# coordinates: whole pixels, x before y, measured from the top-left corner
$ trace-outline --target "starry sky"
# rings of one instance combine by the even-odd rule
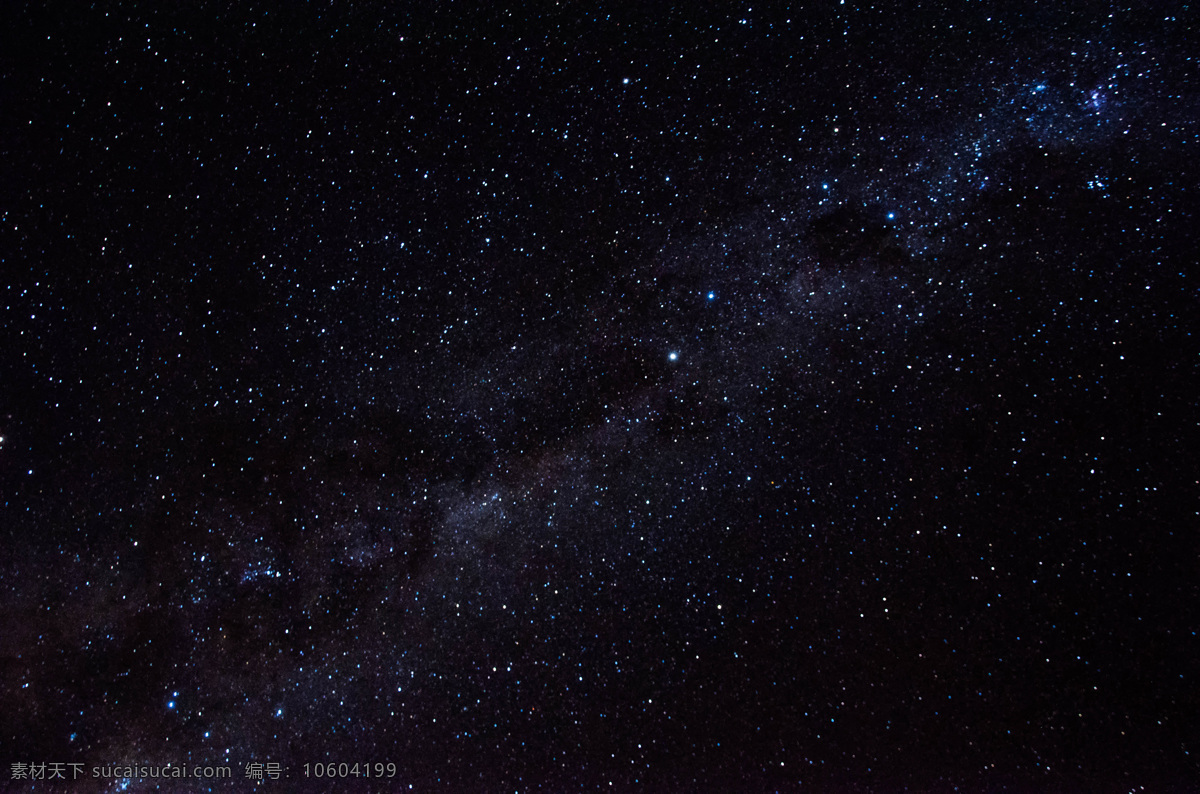
[[[786,6],[752,3],[129,3],[5,5],[0,57],[0,789],[41,790],[9,776],[12,763],[230,764],[232,782],[79,781],[72,790],[246,790],[246,763],[280,763],[290,781],[261,788],[329,791],[304,764],[393,762],[393,778],[340,781],[345,791],[1190,791],[1200,777],[1200,499],[1200,329],[1196,250],[1200,77],[1191,11],[1174,3],[841,2]]]

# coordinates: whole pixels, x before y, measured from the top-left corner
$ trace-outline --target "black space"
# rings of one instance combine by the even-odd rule
[[[0,786],[13,791],[971,791],[1058,792],[1200,791],[1200,410],[1197,214],[1200,90],[1194,14],[1176,3],[833,3],[787,8],[771,4],[195,3],[6,4],[0,46]],[[165,767],[229,766],[230,780],[161,779]]]

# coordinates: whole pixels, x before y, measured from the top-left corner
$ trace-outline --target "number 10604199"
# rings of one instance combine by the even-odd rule
[[[362,762],[348,763],[331,763],[304,763],[304,777],[318,778],[393,778],[396,774],[396,764],[391,762],[385,763],[366,763]]]

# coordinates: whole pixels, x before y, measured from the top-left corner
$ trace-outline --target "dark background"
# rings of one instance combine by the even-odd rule
[[[1195,791],[1200,743],[1198,657],[1196,170],[1200,110],[1192,15],[1172,4],[999,3],[846,5],[367,3],[185,3],[5,4],[0,51],[0,770],[7,787],[12,763],[231,764],[238,791],[248,762],[284,764],[290,790],[327,790],[330,781],[303,780],[303,763],[392,761],[393,781],[344,781],[341,790],[953,791]],[[76,790],[116,790],[122,781],[87,781]]]

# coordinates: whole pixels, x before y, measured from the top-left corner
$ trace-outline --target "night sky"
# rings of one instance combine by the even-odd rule
[[[275,791],[1200,791],[1200,302],[1197,291],[1200,62],[1195,16],[1175,3],[832,3],[786,8],[728,3],[194,3],[5,4],[0,51],[0,790],[246,791],[246,764],[279,763],[287,780],[256,784]],[[17,764],[230,765],[231,781],[83,778],[58,787],[13,777]],[[315,763],[394,763],[386,780],[304,778]]]

